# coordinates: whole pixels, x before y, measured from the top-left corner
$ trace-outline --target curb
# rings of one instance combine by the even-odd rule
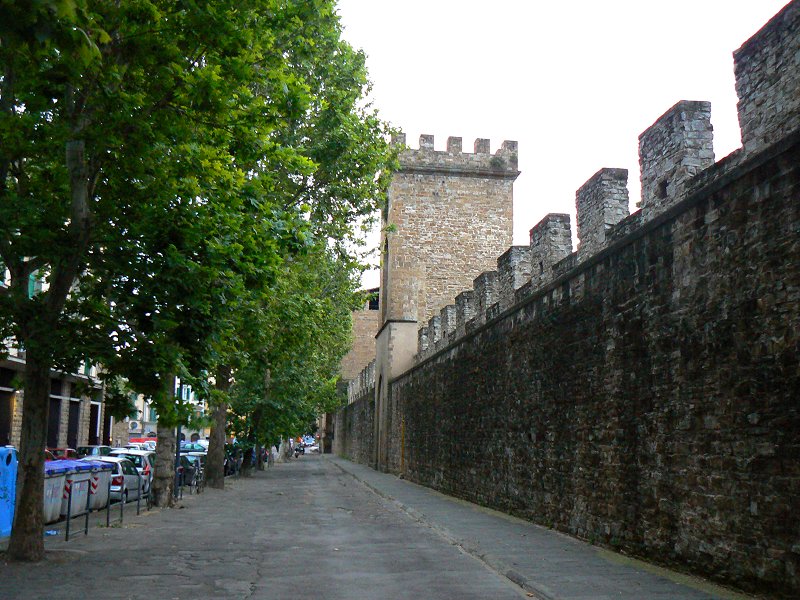
[[[386,492],[376,487],[346,468],[337,461],[325,459],[329,462],[379,496],[391,502],[414,520],[428,527],[449,543],[457,547],[465,553],[480,561],[491,570],[520,588],[535,600],[560,600],[547,586],[535,583],[516,571],[500,559],[493,555],[483,551],[477,543],[462,539],[455,536],[447,529],[427,518],[425,514],[405,504]]]

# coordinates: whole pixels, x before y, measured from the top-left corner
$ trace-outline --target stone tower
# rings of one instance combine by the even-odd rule
[[[386,400],[389,381],[411,367],[417,348],[419,323],[425,323],[444,306],[453,303],[457,294],[472,285],[473,279],[484,271],[495,269],[497,257],[512,244],[513,208],[513,183],[519,174],[516,142],[505,141],[495,154],[490,154],[489,139],[476,139],[473,153],[462,152],[462,138],[449,137],[445,151],[435,151],[433,135],[421,135],[418,150],[405,149],[400,155],[400,167],[392,180],[383,217],[381,280],[380,294],[381,326],[376,338],[375,388],[375,463],[378,468],[385,468],[386,431],[390,416]],[[392,140],[397,144],[405,144],[405,135]]]

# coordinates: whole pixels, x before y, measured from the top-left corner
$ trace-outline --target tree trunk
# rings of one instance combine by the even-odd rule
[[[278,454],[277,460],[275,461],[279,463],[288,462],[290,458],[292,449],[287,439],[282,439],[279,445]]]
[[[257,469],[260,471],[265,471],[264,456],[264,448],[260,444],[256,444]]]
[[[253,447],[249,447],[244,451],[242,465],[242,470],[241,474],[245,477],[250,477],[252,474]]]
[[[48,418],[50,383],[50,369],[48,364],[40,360],[29,349],[26,353],[24,405],[21,428],[20,463],[17,478],[17,500],[11,537],[8,548],[8,556],[14,560],[31,561],[41,561],[44,556],[43,532],[44,480],[44,453]]]
[[[174,505],[175,480],[176,435],[174,427],[159,424],[157,430],[156,459],[152,491],[154,505],[161,507],[170,507]]]
[[[213,420],[210,435],[206,469],[206,484],[216,489],[224,489],[224,447],[226,439],[227,411],[228,404],[218,399],[216,405],[212,408]],[[231,368],[227,365],[222,365],[217,368],[215,387],[226,398],[230,386]]]
[[[161,507],[169,507],[174,506],[175,476],[176,436],[174,425],[170,423],[162,423],[159,411],[159,420],[157,430],[156,457],[152,490],[154,505]],[[168,402],[174,401],[175,377],[171,375],[165,377],[164,386],[161,391],[161,405],[166,407]]]

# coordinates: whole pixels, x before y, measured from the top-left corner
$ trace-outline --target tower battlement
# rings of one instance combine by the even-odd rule
[[[456,174],[462,176],[472,176],[507,179],[513,180],[519,175],[518,166],[518,143],[507,139],[493,155],[490,151],[490,139],[479,138],[474,141],[473,152],[463,152],[462,137],[448,136],[445,150],[436,150],[434,135],[422,134],[419,139],[418,149],[406,148],[399,156],[400,172],[428,174]],[[405,146],[406,141],[405,133],[392,137],[392,144]]]

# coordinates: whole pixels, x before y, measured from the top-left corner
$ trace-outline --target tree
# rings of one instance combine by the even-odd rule
[[[319,0],[293,4],[267,0],[188,3],[142,0],[118,3],[83,0],[2,4],[0,16],[0,257],[11,273],[10,289],[0,297],[0,335],[13,335],[26,350],[25,390],[18,486],[20,493],[8,555],[32,561],[42,558],[42,449],[46,429],[50,368],[73,369],[79,359],[111,356],[133,337],[154,348],[131,359],[128,365],[169,404],[168,380],[180,368],[186,368],[195,349],[202,358],[220,333],[201,327],[214,321],[207,292],[177,298],[185,281],[235,282],[219,298],[227,299],[250,278],[260,278],[311,231],[341,239],[359,215],[370,211],[380,198],[380,169],[388,160],[380,122],[356,105],[364,90],[363,58],[341,42],[332,2]],[[266,217],[270,236],[261,241],[259,258],[248,265],[237,262],[249,202],[253,219]],[[152,297],[154,312],[123,310],[125,289],[133,296],[144,294],[154,273],[170,285]],[[211,238],[197,253],[163,235],[165,231],[195,240]],[[29,297],[26,284],[33,274],[48,284],[42,293]],[[226,222],[225,235],[240,227],[229,240],[210,231],[209,226]],[[330,137],[329,143],[309,142],[315,126]],[[212,271],[227,259],[230,263],[217,280]],[[133,330],[151,317],[152,330]],[[176,326],[174,319],[189,314],[190,322]]]
[[[262,300],[259,326],[248,340],[232,392],[230,428],[239,440],[257,448],[310,430],[319,413],[332,410],[338,402],[336,391],[340,361],[349,348],[351,340],[350,312],[361,303],[357,293],[358,279],[348,263],[340,260],[332,249],[324,244],[320,244],[307,254],[288,261],[282,274]]]

